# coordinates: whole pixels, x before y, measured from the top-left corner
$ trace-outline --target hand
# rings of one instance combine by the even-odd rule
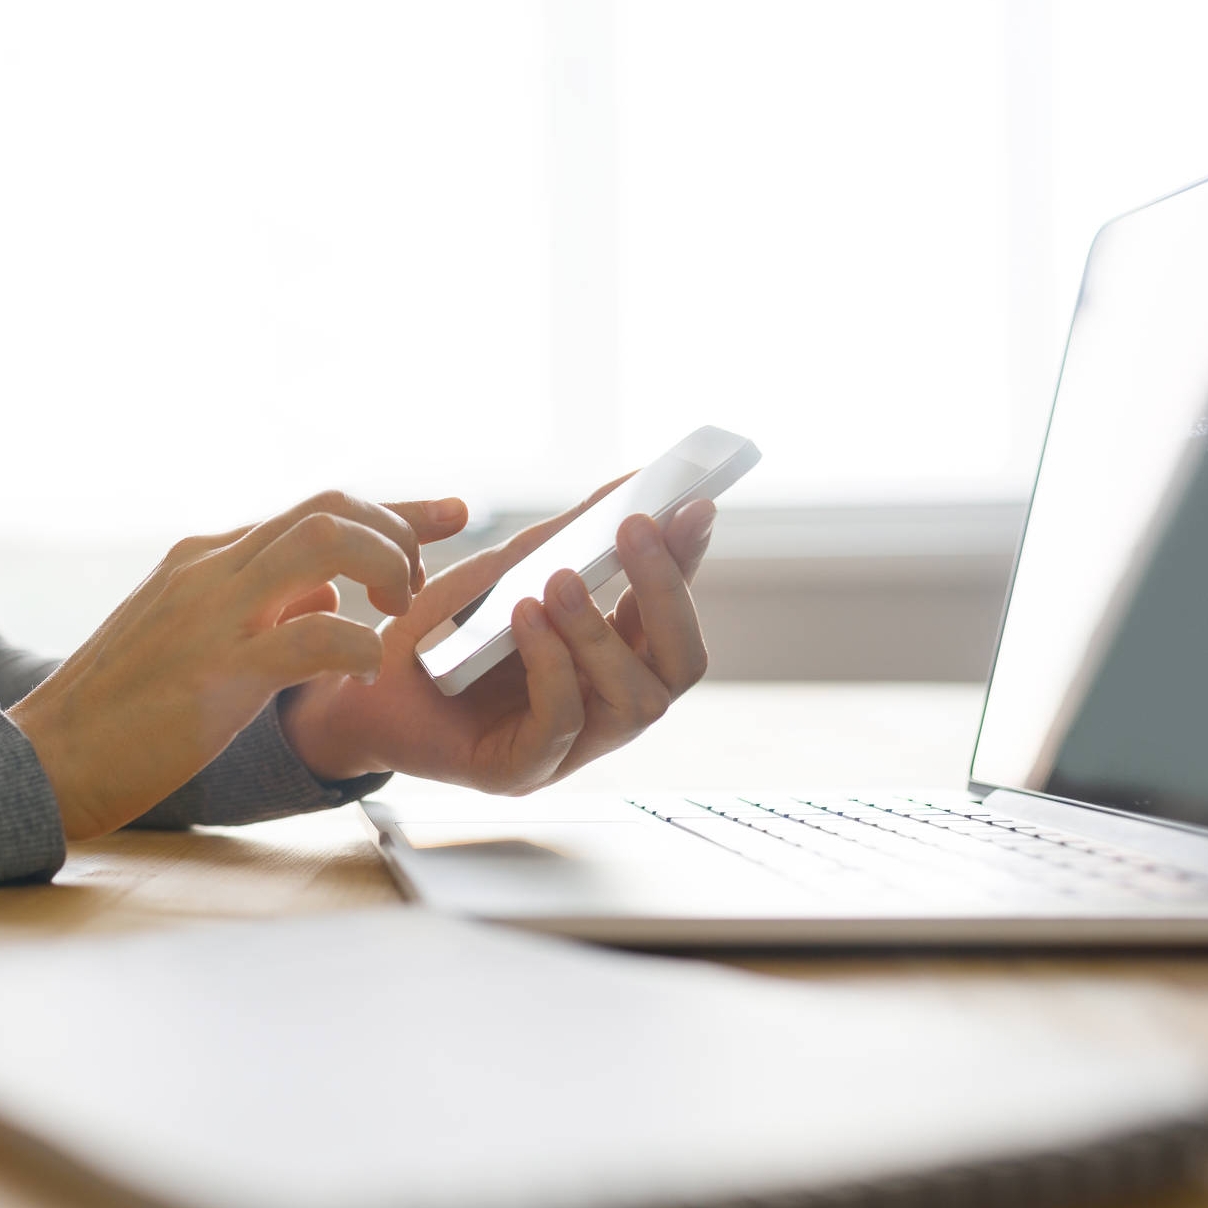
[[[67,837],[76,840],[109,832],[140,816],[210,763],[280,690],[325,673],[369,677],[379,674],[385,655],[383,639],[371,628],[334,614],[339,597],[331,578],[340,573],[366,585],[374,605],[387,614],[405,615],[425,579],[419,544],[451,535],[466,523],[461,500],[379,506],[332,492],[315,497],[270,520],[221,535],[184,539],[72,657],[8,713],[35,749],[58,800]]]
[[[670,521],[665,538],[649,516],[630,516],[619,529],[618,550],[630,583],[608,618],[602,616],[575,573],[561,570],[550,578],[542,601],[522,601],[512,614],[517,651],[456,697],[443,696],[414,657],[416,644],[430,629],[483,593],[499,576],[599,497],[599,493],[580,507],[517,535],[505,545],[480,553],[433,578],[405,617],[386,622],[380,630],[385,648],[381,675],[371,687],[337,675],[317,679],[288,694],[281,706],[282,727],[297,753],[318,777],[335,781],[371,771],[396,770],[498,793],[521,794],[553,782],[638,735],[706,671],[706,653],[688,586],[707,548],[715,507],[706,500],[687,505]]]

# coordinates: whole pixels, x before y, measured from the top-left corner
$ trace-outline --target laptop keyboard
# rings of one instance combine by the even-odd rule
[[[647,814],[733,852],[826,897],[874,897],[879,893],[924,899],[950,897],[952,885],[962,885],[979,899],[1017,899],[1021,882],[1059,899],[1102,900],[1105,896],[1136,902],[1179,904],[1208,901],[1208,877],[1161,861],[1150,855],[996,813],[973,801],[940,804],[905,797],[822,799],[696,795],[689,797],[627,797],[628,802]]]

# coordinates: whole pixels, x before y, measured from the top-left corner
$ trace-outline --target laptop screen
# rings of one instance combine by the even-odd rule
[[[1096,237],[1088,259],[989,688],[971,774],[974,786],[1016,788],[1208,828],[1208,184],[1201,184],[1110,222]]]

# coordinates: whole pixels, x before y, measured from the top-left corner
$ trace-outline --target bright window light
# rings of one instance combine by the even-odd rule
[[[5,495],[0,536],[25,539],[88,533],[105,540],[211,530],[276,509],[329,484],[385,499],[461,492],[476,507],[544,507],[568,500],[704,422],[733,426],[761,444],[766,460],[731,496],[752,505],[1020,499],[1027,493],[1086,245],[1103,218],[1208,174],[1199,116],[1208,110],[1208,77],[1199,61],[1208,19],[1194,0],[1157,0],[1144,6],[1077,0],[852,0],[454,0],[406,2],[0,0],[0,359]]]
[[[28,461],[5,457],[5,488],[24,501],[18,516],[5,507],[0,524],[60,528],[205,530],[284,506],[310,491],[334,484],[389,498],[516,489],[508,462],[521,437],[530,459],[550,452],[546,50],[540,5],[465,0],[402,4],[269,3],[51,2],[0,9],[0,157],[6,182],[0,193],[0,378],[7,445],[30,450]]]
[[[983,2],[813,4],[637,1],[623,5],[619,44],[624,406],[627,445],[637,449],[652,413],[666,434],[674,425],[667,399],[686,400],[765,445],[765,462],[743,487],[746,496],[772,502],[1002,491],[1012,469],[1011,417],[1005,372],[1007,185],[1002,136],[1005,104],[1002,4]]]

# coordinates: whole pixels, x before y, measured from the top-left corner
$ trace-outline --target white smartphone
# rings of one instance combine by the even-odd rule
[[[621,570],[616,544],[617,529],[629,515],[647,513],[664,528],[679,508],[697,499],[716,497],[754,466],[762,456],[756,446],[746,438],[709,425],[698,429],[601,499],[504,574],[487,592],[425,636],[417,646],[417,657],[444,695],[457,695],[516,648],[509,623],[516,604],[526,597],[542,598],[547,580],[557,571],[566,567],[579,573],[589,591],[595,591]]]

